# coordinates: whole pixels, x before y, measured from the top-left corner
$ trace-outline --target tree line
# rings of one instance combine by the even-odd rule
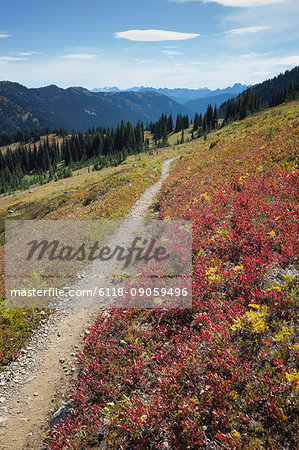
[[[24,129],[20,129],[11,133],[5,132],[0,133],[0,147],[10,145],[14,143],[21,142],[19,143],[26,144],[32,142],[36,142],[40,140],[41,136],[52,134],[52,133],[58,136],[66,136],[67,134],[66,130],[62,128],[52,128],[47,127],[47,128]]]
[[[249,115],[269,107],[277,106],[282,103],[294,100],[299,97],[299,67],[295,67],[295,68],[269,80],[263,82],[247,89],[236,97],[228,100],[221,105],[218,110],[218,115],[224,118],[224,125],[235,120],[241,120]]]
[[[40,184],[66,177],[71,176],[73,170],[88,165],[93,165],[93,170],[99,170],[105,167],[118,164],[125,160],[128,155],[140,153],[148,148],[148,144],[144,139],[144,124],[139,121],[134,128],[129,121],[126,125],[123,121],[115,130],[101,127],[90,129],[85,133],[79,132],[68,135],[58,130],[56,136],[63,135],[63,141],[59,144],[57,139],[50,143],[48,134],[43,142],[34,141],[38,135],[42,136],[43,130],[38,130],[36,135],[25,134],[20,145],[14,151],[9,148],[4,152],[0,150],[0,194],[12,192],[19,189],[25,189],[34,184]],[[18,137],[13,133],[7,138],[12,140]],[[24,145],[31,135],[30,145]]]
[[[184,136],[184,130],[188,129],[193,122],[192,138],[199,137],[208,132],[214,129],[218,126],[218,113],[216,105],[213,108],[212,104],[209,104],[204,115],[196,113],[192,122],[187,114],[183,115],[180,113],[177,114],[175,125],[173,120],[172,113],[168,117],[166,113],[162,113],[160,119],[156,122],[151,122],[147,125],[146,130],[150,131],[152,135],[155,146],[164,146],[168,144],[168,134],[182,132],[182,136]],[[197,130],[197,135],[194,134]],[[184,141],[181,138],[181,143]]]
[[[190,121],[188,115],[183,115],[180,113],[177,114],[175,126],[171,112],[168,117],[166,113],[162,113],[161,118],[156,122],[150,122],[146,129],[151,132],[155,143],[156,144],[161,138],[164,143],[167,139],[167,135],[173,132],[178,132],[184,129],[189,128]]]
[[[299,81],[297,82],[290,82],[289,86],[288,87],[284,89],[280,89],[274,92],[273,93],[270,100],[269,105],[269,107],[272,107],[277,106],[282,103],[294,100],[299,97]]]

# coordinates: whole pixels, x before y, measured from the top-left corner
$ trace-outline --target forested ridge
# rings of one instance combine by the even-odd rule
[[[249,88],[244,91],[238,96],[223,103],[219,108],[218,112],[219,116],[224,118],[225,123],[235,120],[242,120],[247,116],[266,108],[277,106],[287,101],[295,100],[299,95],[299,65],[290,71],[286,71],[285,73],[256,85]]]
[[[6,140],[21,138],[21,144],[14,150],[8,149],[4,152],[0,152],[0,193],[8,193],[18,189],[25,189],[34,184],[40,184],[66,177],[71,176],[73,170],[88,165],[93,165],[94,171],[105,167],[118,164],[126,159],[128,155],[140,153],[147,147],[144,138],[144,125],[139,121],[134,128],[129,122],[125,125],[123,121],[115,130],[101,127],[90,129],[84,134],[80,132],[69,135],[62,129],[56,130],[56,137],[63,137],[60,145],[56,139],[50,143],[48,134],[43,142],[36,143],[35,139],[41,136],[40,132],[33,131],[26,133],[22,131],[11,136],[6,134]],[[32,145],[24,145],[30,141]]]

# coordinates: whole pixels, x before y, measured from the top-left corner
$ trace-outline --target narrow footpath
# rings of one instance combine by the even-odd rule
[[[48,427],[50,418],[54,411],[59,407],[62,400],[67,398],[72,381],[77,377],[75,359],[76,352],[82,348],[84,335],[89,326],[94,322],[100,311],[90,308],[58,309],[49,319],[45,319],[40,328],[34,333],[27,347],[23,349],[19,358],[8,366],[0,376],[0,450],[43,449],[42,438]],[[131,210],[124,222],[134,219],[145,219],[153,200],[158,193],[163,182],[168,176],[172,160],[168,159],[163,162],[160,180],[146,190]]]

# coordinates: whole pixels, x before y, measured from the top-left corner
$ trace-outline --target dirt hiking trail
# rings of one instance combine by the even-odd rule
[[[59,309],[50,316],[33,335],[27,347],[21,351],[19,358],[8,366],[0,376],[0,450],[45,449],[41,441],[49,425],[49,420],[54,412],[60,405],[62,400],[67,398],[72,381],[77,377],[77,371],[75,360],[75,354],[83,345],[84,335],[87,329],[94,321],[99,313],[99,309],[83,308],[74,309]],[[160,180],[147,189],[131,210],[125,220],[138,219],[145,219],[153,200],[158,193],[163,182],[168,176],[172,160],[168,159],[163,162]]]

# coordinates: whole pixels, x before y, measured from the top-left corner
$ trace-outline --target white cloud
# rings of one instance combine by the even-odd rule
[[[268,5],[287,2],[289,0],[174,0],[178,3],[183,3],[191,1],[200,1],[203,3],[217,3],[224,6],[235,7],[252,7],[259,6]]]
[[[287,0],[204,0],[205,3],[211,3],[209,2],[218,3],[224,6],[237,7],[252,7],[257,6],[268,5],[278,3],[283,3]]]
[[[270,55],[271,53],[272,52],[260,53],[253,52],[246,54],[242,54],[241,57],[244,58],[254,58]]]
[[[0,58],[1,61],[8,61],[6,62],[15,61],[19,61],[26,60],[29,58],[18,57],[2,56]]]
[[[252,53],[246,54],[241,55],[242,58],[250,58],[262,56],[260,54],[253,52]]]
[[[181,40],[185,40],[195,38],[201,35],[194,33],[184,33],[172,31],[159,30],[155,29],[150,29],[146,30],[128,30],[123,32],[119,32],[115,33],[115,38],[122,38],[127,39],[132,41],[153,42],[158,41]]]
[[[257,75],[266,76],[271,74],[271,72],[265,71],[260,71],[256,72],[253,72],[253,75]]]
[[[241,35],[239,34],[255,33],[260,32],[269,29],[271,29],[271,27],[267,27],[255,26],[253,27],[247,27],[232,29],[226,32],[228,34]]]
[[[67,54],[62,56],[62,58],[66,59],[75,60],[89,60],[95,58],[96,56],[95,54],[81,53],[70,53],[72,54]]]
[[[160,52],[169,56],[179,55],[183,55],[185,53],[181,52],[168,50],[163,50]]]
[[[7,33],[0,32],[0,38],[8,38],[12,36],[11,34]]]
[[[295,55],[293,56],[285,57],[279,61],[279,64],[284,65],[290,65],[294,66],[299,65],[299,55]]]
[[[125,56],[123,58],[124,60],[128,60],[137,65],[138,66],[144,65],[145,64],[153,62],[150,60],[143,59],[135,57],[131,57]]]
[[[20,56],[30,56],[36,54],[41,54],[41,52],[33,51],[28,51],[26,52],[17,52],[16,54]]]

